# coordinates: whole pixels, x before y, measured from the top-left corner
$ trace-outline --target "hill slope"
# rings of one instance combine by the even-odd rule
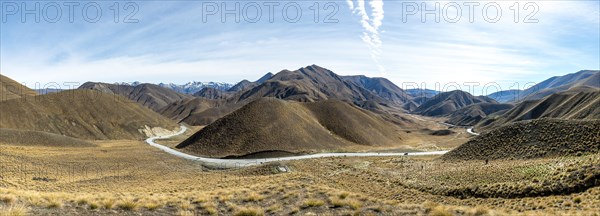
[[[588,87],[577,87],[565,92],[557,93],[540,100],[523,101],[502,115],[484,119],[476,127],[491,128],[505,124],[518,121],[542,118],[578,119],[600,119],[600,109],[597,108],[600,103],[600,90]]]
[[[92,147],[97,146],[87,141],[86,141],[70,137],[49,133],[37,131],[30,131],[10,129],[4,128],[0,128],[0,144],[14,145],[21,146],[39,146],[62,147]]]
[[[401,138],[395,126],[368,112],[343,102],[335,101],[324,101],[313,103],[302,103],[286,101],[270,98],[262,98],[251,103],[220,119],[201,130],[177,146],[195,154],[220,157],[245,155],[253,153],[269,151],[302,152],[325,150],[338,150],[351,145],[391,145],[399,142]]]
[[[440,116],[447,115],[461,108],[472,104],[481,103],[497,103],[492,99],[487,97],[481,96],[474,96],[468,93],[458,90],[453,91],[441,93],[431,98],[418,107],[414,112],[422,115],[431,116]]]
[[[27,96],[34,96],[38,94],[34,90],[30,89],[23,85],[5,76],[0,74],[0,101],[15,99]]]
[[[397,104],[403,104],[411,101],[411,96],[403,90],[387,79],[378,77],[372,78],[361,75],[356,76],[342,76],[343,79],[368,90],[387,100],[391,101]]]
[[[581,86],[587,86],[591,87],[600,88],[600,71],[595,70],[583,70],[578,72],[569,74],[562,76],[558,76],[552,77],[541,82],[535,85],[520,92],[516,100],[511,100],[510,102],[522,100],[531,100],[540,99],[546,96],[563,91],[565,91],[572,87]]]
[[[29,100],[13,100],[0,102],[0,128],[8,128],[24,130],[41,131],[64,135],[77,138],[88,139],[142,139],[146,137],[142,130],[147,126],[154,128],[159,127],[171,130],[178,128],[176,123],[146,108],[123,97],[89,90],[72,90],[46,95],[35,96]]]
[[[200,97],[208,99],[226,99],[230,97],[231,95],[231,93],[224,91],[219,90],[214,88],[206,87],[201,90],[193,95],[193,96]]]
[[[191,125],[206,125],[215,121],[219,118],[229,113],[242,106],[242,104],[237,105],[240,107],[233,106],[229,106],[222,100],[213,100],[199,97],[192,99],[187,99],[175,102],[158,111],[159,113],[178,122],[184,122]]]
[[[198,101],[181,101],[171,104],[159,111],[169,117],[178,116],[173,119],[181,119],[188,124],[195,125],[199,123],[206,124],[211,123],[210,119],[217,119],[255,100],[266,97],[303,102],[312,102],[333,99],[352,103],[374,112],[386,114],[396,122],[400,123],[405,120],[396,117],[398,112],[402,112],[405,104],[403,101],[410,101],[410,97],[402,99],[402,90],[389,81],[378,78],[370,78],[364,77],[357,85],[353,81],[349,81],[327,69],[315,65],[311,65],[294,71],[284,70],[274,75],[268,74],[256,82],[242,81],[229,90],[230,96],[225,99],[223,103],[215,107],[207,107],[205,103]],[[192,112],[175,113],[174,110],[196,110]],[[194,109],[194,105],[201,106]],[[165,110],[170,110],[166,115]],[[364,87],[372,88],[370,90]],[[178,106],[186,106],[184,108]]]
[[[558,156],[575,155],[579,152],[600,152],[600,120],[581,121],[577,120],[541,119],[532,121],[519,122],[503,126],[483,134],[475,138],[442,156],[442,159],[449,160],[477,160],[515,158],[519,159],[532,158],[551,156]]]
[[[493,113],[499,112],[499,111],[511,109],[515,106],[511,104],[484,103],[476,103],[478,104],[473,104],[462,108],[455,111],[450,114],[449,118],[446,122],[454,125],[463,126],[472,126],[476,124],[484,118]]]
[[[487,95],[487,97],[491,98],[501,103],[504,103],[513,101],[517,101],[521,99],[521,96],[522,90],[512,89],[514,90],[508,90],[496,92],[491,94]]]
[[[102,83],[87,82],[80,86],[79,89],[84,89],[95,90],[106,93],[110,93],[123,96],[155,111],[157,111],[171,103],[185,99],[191,99],[193,96],[176,92],[173,90],[152,84],[141,84],[133,86],[129,85],[121,85]]]

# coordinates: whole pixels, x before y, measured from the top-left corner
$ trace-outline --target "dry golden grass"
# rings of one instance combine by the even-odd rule
[[[29,215],[29,211],[27,207],[23,205],[12,205],[8,206],[0,207],[0,215],[5,216],[25,216]]]
[[[231,215],[249,209],[266,215],[303,214],[418,215],[423,215],[433,211],[438,206],[450,212],[465,215],[500,215],[528,214],[532,212],[546,212],[550,214],[582,214],[598,212],[600,204],[600,188],[594,187],[584,192],[551,196],[508,199],[494,198],[473,198],[459,199],[438,194],[445,188],[462,188],[498,184],[503,184],[515,190],[525,185],[542,183],[557,173],[586,173],[581,168],[600,161],[598,154],[578,157],[513,161],[498,161],[485,165],[481,161],[448,163],[427,157],[415,158],[328,158],[284,163],[294,172],[277,174],[270,172],[270,164],[237,170],[208,170],[189,161],[174,158],[141,142],[123,141],[95,142],[99,147],[87,148],[66,148],[0,146],[0,161],[2,165],[0,183],[0,208],[23,204],[31,214],[43,214],[49,212],[75,212],[85,214],[92,210],[100,214],[111,212],[119,214],[162,214]],[[65,172],[73,169],[72,162],[79,167],[101,167],[102,172]],[[35,176],[55,180],[51,181],[32,180]],[[435,202],[435,206],[425,203],[426,199]]]

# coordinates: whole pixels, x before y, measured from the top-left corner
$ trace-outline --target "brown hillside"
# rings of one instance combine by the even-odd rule
[[[5,76],[0,74],[0,101],[15,99],[27,96],[34,96],[38,94],[35,91],[30,89],[23,85]]]
[[[219,99],[225,99],[229,98],[232,94],[229,92],[219,90],[214,88],[208,87],[206,87],[201,90],[193,95],[193,96],[200,97],[208,99],[214,99],[212,100]]]
[[[247,155],[252,153],[270,151],[283,151],[296,153],[326,150],[339,150],[351,145],[368,145],[375,146],[392,145],[400,142],[401,138],[397,131],[397,127],[368,112],[349,104],[337,101],[326,101],[311,103],[304,103],[292,102],[269,98],[262,98],[251,103],[209,125],[177,146],[195,154],[218,157]]]
[[[87,82],[80,86],[79,89],[84,89],[95,90],[106,93],[110,93],[123,96],[155,111],[157,111],[165,107],[170,104],[181,100],[193,98],[193,96],[176,92],[173,90],[152,84],[142,84],[134,86],[126,85],[121,85],[102,83]]]
[[[41,131],[85,139],[141,139],[147,137],[139,130],[147,127],[159,127],[171,130],[178,128],[176,123],[130,100],[120,96],[88,90],[72,90],[53,94],[36,96],[25,100],[13,100],[0,102],[0,128],[8,128],[24,130]]]
[[[475,138],[442,156],[442,159],[449,160],[477,160],[513,158],[520,159],[534,158],[552,156],[559,156],[574,155],[589,152],[600,152],[600,120],[571,120],[549,119],[540,119],[536,120],[519,122],[503,126],[483,134]]]
[[[600,109],[597,108],[600,103],[600,90],[588,87],[578,87],[568,91],[554,94],[540,100],[524,101],[518,104],[513,108],[507,111],[502,115],[490,117],[485,119],[476,126],[486,129],[497,127],[509,123],[518,121],[542,118],[578,119],[600,119]]]
[[[399,113],[403,113],[405,108],[414,108],[411,98],[399,88],[384,78],[370,78],[362,76],[348,77],[342,77],[329,70],[315,65],[311,65],[294,71],[284,70],[274,75],[268,74],[258,82],[241,81],[235,89],[229,91],[231,95],[219,106],[207,108],[205,103],[197,101],[181,101],[170,104],[158,112],[170,117],[177,116],[173,119],[178,119],[192,125],[213,123],[212,121],[232,112],[253,101],[265,97],[304,102],[312,102],[332,99],[352,103],[374,112],[383,114],[394,123],[403,124],[404,119],[396,117]],[[165,114],[165,110],[195,110],[191,112],[183,112],[177,113],[169,112]]]
[[[474,96],[466,92],[458,90],[453,91],[441,93],[429,99],[418,107],[414,112],[422,115],[429,116],[441,116],[450,114],[455,111],[461,108],[472,104],[481,103],[498,103],[490,98],[483,96]]]
[[[588,70],[583,70],[576,73],[566,74],[568,75],[552,77],[523,91],[519,93],[519,97],[523,100],[534,100],[541,99],[549,95],[569,90],[570,88],[585,86],[595,88],[600,88],[600,71]]]
[[[18,130],[12,129],[0,128],[0,144],[14,145],[21,146],[39,146],[62,147],[92,147],[97,146],[87,141],[86,141],[70,137],[49,133],[37,131],[30,131]]]
[[[476,124],[484,118],[493,113],[495,113],[503,110],[507,110],[515,106],[511,104],[486,103],[477,103],[479,104],[474,104],[467,106],[455,111],[451,114],[450,114],[449,118],[446,122],[454,125],[463,126],[472,126]]]
[[[237,107],[227,104],[222,100],[211,100],[199,97],[192,99],[187,99],[173,103],[158,111],[161,114],[178,122],[184,122],[190,125],[206,125],[211,123],[242,106],[242,104],[232,104],[235,105],[240,105]]]

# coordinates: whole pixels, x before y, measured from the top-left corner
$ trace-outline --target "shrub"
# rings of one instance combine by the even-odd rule
[[[436,206],[438,207],[434,207],[429,214],[431,216],[452,216],[453,214],[447,210],[447,209],[442,206]]]
[[[238,209],[234,215],[235,216],[260,216],[264,215],[264,213],[262,209],[255,207],[252,207],[248,208],[242,208]]]
[[[318,207],[323,206],[325,204],[324,201],[316,199],[311,199],[304,201],[303,208]]]
[[[121,209],[130,211],[135,210],[137,209],[138,205],[137,203],[131,200],[125,200],[121,202],[116,206]]]

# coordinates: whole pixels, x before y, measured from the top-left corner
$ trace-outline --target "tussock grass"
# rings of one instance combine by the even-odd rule
[[[117,202],[117,207],[124,210],[130,211],[134,211],[138,209],[138,207],[139,207],[137,202],[129,199],[125,199],[127,200],[123,200],[118,203]]]
[[[305,200],[302,206],[304,208],[319,207],[324,205],[326,203],[322,200],[316,199],[307,199],[309,200]]]
[[[235,211],[234,216],[262,216],[264,215],[264,211],[261,208],[257,207],[242,207]]]
[[[9,205],[11,206],[0,207],[0,215],[3,216],[25,216],[29,215],[29,210],[26,206],[22,205]]]

